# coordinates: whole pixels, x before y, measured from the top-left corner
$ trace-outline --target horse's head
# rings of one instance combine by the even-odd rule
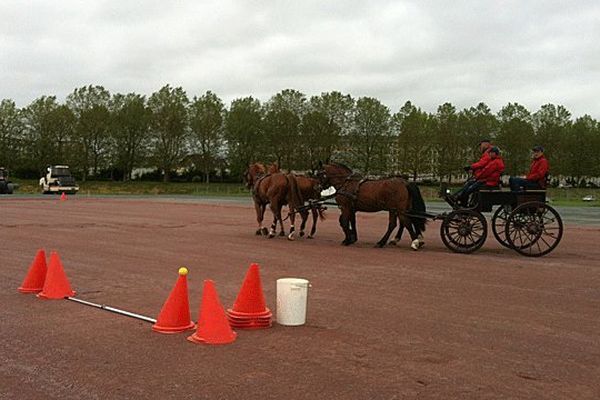
[[[243,178],[247,188],[252,188],[258,177],[266,173],[266,168],[262,163],[258,162],[254,163],[248,165],[248,166],[244,172]]]
[[[318,167],[314,171],[314,175],[319,181],[322,188],[327,188],[331,186],[338,187],[353,173],[351,169],[346,166],[342,164],[336,163],[324,164],[320,161]]]
[[[271,174],[278,173],[280,172],[280,168],[278,163],[276,162],[274,162],[268,167],[267,172]]]

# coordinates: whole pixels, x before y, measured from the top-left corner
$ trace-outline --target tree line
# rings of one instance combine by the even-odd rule
[[[310,97],[294,89],[283,90],[264,102],[250,96],[234,99],[228,107],[212,91],[190,98],[183,88],[166,85],[148,97],[136,93],[112,94],[100,85],[76,88],[62,104],[55,96],[42,96],[20,109],[10,98],[0,101],[0,165],[10,169],[15,176],[37,178],[46,165],[67,163],[80,180],[104,178],[129,181],[137,168],[155,169],[154,177],[168,181],[173,178],[209,181],[213,179],[238,180],[250,161],[278,162],[283,169],[305,170],[315,166],[319,160],[336,160],[367,174],[406,174],[413,178],[451,179],[462,171],[462,167],[478,157],[476,144],[483,138],[492,139],[501,149],[508,174],[519,175],[528,171],[531,147],[538,143],[545,147],[553,176],[561,176],[575,184],[600,175],[600,124],[589,115],[574,118],[562,105],[546,104],[533,113],[518,103],[509,103],[495,114],[485,103],[459,110],[450,103],[441,104],[435,113],[429,113],[408,101],[395,113],[373,96],[356,98],[336,91]]]

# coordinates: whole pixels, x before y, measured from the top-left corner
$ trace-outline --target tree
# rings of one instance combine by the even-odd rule
[[[13,168],[17,165],[18,159],[20,155],[20,141],[23,130],[23,125],[20,117],[20,113],[14,101],[7,99],[0,101],[0,167]]]
[[[427,113],[416,107],[408,100],[404,105],[392,118],[392,127],[396,137],[394,149],[395,159],[395,167],[397,171],[406,172],[410,172],[414,181],[420,173],[430,172],[431,162],[431,151],[433,144],[431,140],[433,124],[432,119]]]
[[[81,144],[80,159],[80,164],[82,168],[82,178],[84,182],[91,170],[92,176],[97,176],[100,168],[108,167],[108,157],[111,146],[111,138],[110,131],[111,117],[109,112],[110,94],[106,89],[101,86],[92,86],[87,86],[75,89],[72,93],[67,96],[66,103],[76,117],[75,135],[79,140]]]
[[[152,112],[151,123],[151,149],[154,159],[157,164],[163,171],[163,178],[165,182],[169,182],[171,172],[179,165],[186,151],[186,143],[188,136],[187,106],[189,101],[185,92],[181,87],[173,88],[169,85],[166,85],[157,92],[153,93],[148,101],[148,106]]]
[[[262,128],[262,121],[263,115],[260,101],[251,97],[234,99],[231,104],[229,112],[225,115],[225,136],[227,144],[227,153],[233,174],[240,175],[249,163],[260,160],[264,154],[264,146],[265,140]]]
[[[564,152],[566,155],[566,163],[565,174],[571,177],[575,184],[580,184],[583,178],[596,176],[600,175],[600,158],[598,155],[598,149],[600,145],[600,129],[597,122],[588,115],[577,118],[568,131],[567,139],[565,145]]]
[[[340,145],[342,138],[350,132],[353,118],[354,101],[349,95],[345,95],[335,91],[311,97],[308,107],[308,112],[303,116],[300,134],[300,142],[303,149],[302,153],[308,155],[308,157],[303,157],[299,160],[301,168],[314,167],[319,160],[325,161],[331,158]]]
[[[214,168],[223,149],[223,124],[225,112],[225,108],[220,98],[215,94],[208,90],[201,98],[194,97],[189,109],[189,118],[191,131],[194,139],[198,162],[204,173],[206,182],[210,181],[210,173]]]
[[[463,151],[464,145],[460,139],[460,134],[456,109],[451,103],[445,103],[439,107],[435,116],[433,132],[434,130],[434,135],[435,151],[437,155],[436,170],[441,179],[447,176],[450,182],[453,175],[460,171],[460,167],[465,163]]]
[[[30,171],[41,171],[45,165],[69,163],[73,160],[73,155],[76,151],[77,141],[73,139],[73,129],[75,122],[75,117],[67,106],[58,104],[55,96],[42,96],[32,102],[29,106],[22,110],[24,128],[23,139],[23,152],[25,160],[23,168]]]
[[[485,103],[480,103],[475,107],[465,109],[458,114],[458,139],[464,147],[465,151],[464,157],[467,164],[470,160],[477,159],[481,156],[477,145],[481,140],[486,139],[494,140],[497,134],[499,123],[497,119]]]
[[[532,121],[534,132],[535,143],[544,146],[546,157],[550,160],[551,172],[556,175],[561,174],[568,175],[569,162],[562,149],[566,147],[570,128],[572,124],[571,117],[571,113],[562,106],[556,106],[552,104],[546,104],[541,107],[540,110],[533,114]]]
[[[306,99],[305,95],[295,90],[290,89],[286,89],[272,97],[265,105],[265,111],[264,128],[267,140],[271,149],[273,156],[280,166],[287,168],[292,168],[294,160],[301,157],[299,136],[300,132],[300,126],[303,116],[306,111]]]
[[[346,146],[349,152],[350,162],[365,173],[382,173],[387,171],[390,159],[389,154],[389,150],[391,142],[390,115],[389,109],[375,98],[367,97],[363,97],[357,100],[354,118],[354,126],[347,138]]]
[[[512,175],[521,175],[528,170],[530,162],[530,151],[534,144],[534,136],[530,112],[522,105],[515,103],[510,103],[502,108],[498,114],[500,125],[499,133],[496,140],[501,149],[505,164],[505,173]]]
[[[134,168],[140,165],[147,153],[148,149],[149,139],[148,135],[151,117],[151,112],[146,106],[146,102],[145,97],[134,93],[130,93],[126,95],[120,94],[113,95],[110,105],[112,120],[111,128],[111,133],[113,141],[112,154],[112,159],[115,167],[123,172],[123,180],[130,180]]]

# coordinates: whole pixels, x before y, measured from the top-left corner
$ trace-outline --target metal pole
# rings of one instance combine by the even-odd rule
[[[65,299],[96,308],[97,308],[118,314],[142,320],[148,322],[152,323],[156,323],[156,319],[119,309],[105,305],[101,304],[94,303],[72,297],[65,297]]]

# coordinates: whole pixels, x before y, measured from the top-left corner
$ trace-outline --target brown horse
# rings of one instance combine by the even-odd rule
[[[249,165],[244,175],[247,187],[251,189],[257,217],[258,227],[256,235],[268,235],[269,238],[273,238],[276,234],[277,223],[281,224],[280,236],[285,236],[285,231],[281,214],[282,207],[289,203],[292,208],[298,207],[301,203],[292,193],[290,188],[295,179],[292,175],[279,172],[279,167],[275,164],[271,165],[268,170],[262,163],[254,163]],[[267,205],[269,205],[274,217],[270,230],[262,226],[264,215]]]
[[[402,229],[406,227],[410,234],[412,242],[410,247],[416,250],[423,245],[420,239],[421,235],[425,230],[425,219],[417,218],[412,218],[407,214],[425,212],[425,205],[417,185],[413,183],[407,183],[404,179],[396,177],[372,180],[363,178],[353,173],[351,169],[341,163],[332,163],[328,164],[320,164],[317,175],[323,187],[333,186],[336,190],[336,202],[341,210],[339,221],[345,235],[342,245],[350,245],[358,240],[355,215],[357,211],[367,212],[388,211],[389,215],[388,229],[384,235],[377,243],[376,247],[383,247],[387,242],[398,221],[400,225],[396,239],[401,236]]]
[[[291,225],[288,240],[295,240],[295,217],[296,209],[304,204],[304,201],[320,200],[320,185],[318,179],[301,175],[288,174],[288,180],[290,184],[290,189],[288,197],[288,203],[290,206],[289,216]],[[307,238],[312,239],[316,232],[317,221],[319,218],[324,221],[325,217],[323,207],[316,206],[310,208],[313,218],[311,230]],[[299,212],[301,216],[301,224],[299,234],[301,238],[305,234],[304,230],[308,219],[308,209],[302,209]],[[273,163],[269,168],[269,173],[276,173],[281,172],[277,163]]]

